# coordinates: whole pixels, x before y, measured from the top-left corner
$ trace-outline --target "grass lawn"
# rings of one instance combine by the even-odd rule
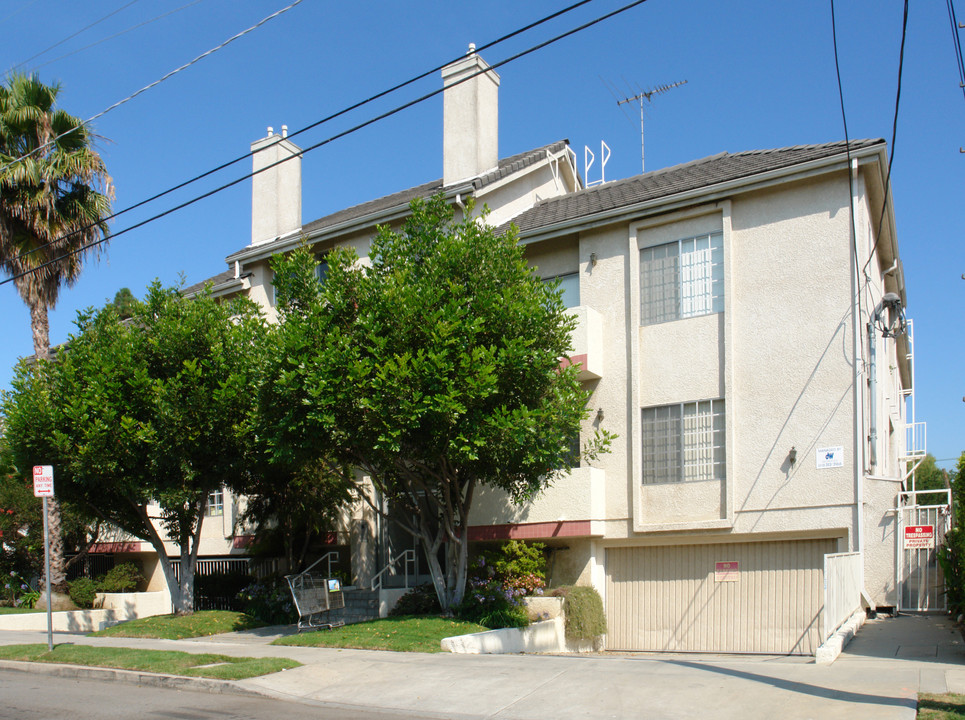
[[[405,616],[387,618],[349,625],[331,630],[308,632],[277,639],[271,644],[385,650],[408,652],[441,652],[440,641],[446,637],[484,631],[488,629],[479,625],[440,617],[420,617]]]
[[[194,654],[176,651],[161,651],[124,648],[94,647],[66,644],[56,645],[51,653],[45,644],[0,646],[0,659],[21,661],[71,664],[141,671],[185,676],[235,680],[268,674],[300,666],[298,662],[283,658],[262,658],[234,657],[212,654]]]
[[[20,614],[40,612],[45,612],[37,609],[29,608],[1,607],[0,607],[0,615],[9,614]]]
[[[266,624],[246,614],[229,611],[210,611],[196,611],[191,615],[183,616],[167,615],[142,618],[121,623],[89,634],[95,636],[131,637],[146,638],[179,639],[204,636],[262,627]]]
[[[965,720],[965,695],[949,693],[945,694],[920,694],[917,718],[921,720]]]

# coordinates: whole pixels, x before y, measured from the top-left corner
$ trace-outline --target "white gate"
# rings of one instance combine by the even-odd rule
[[[901,494],[902,505],[898,509],[899,522],[897,544],[897,560],[899,595],[899,611],[943,611],[947,609],[943,575],[938,560],[938,550],[944,543],[950,520],[950,490],[909,492]],[[931,505],[917,505],[919,495],[928,500],[933,500],[940,495],[949,495],[949,502]]]

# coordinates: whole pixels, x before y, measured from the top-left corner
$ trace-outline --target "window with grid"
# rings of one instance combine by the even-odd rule
[[[223,490],[218,490],[213,492],[209,493],[206,506],[205,513],[206,516],[222,516],[224,513],[224,494]]]
[[[725,453],[725,416],[723,399],[702,401],[646,408],[642,409],[642,440],[643,444],[642,483],[649,484],[711,480],[723,480],[726,474]]]
[[[648,325],[723,311],[723,263],[722,232],[717,232],[641,249],[640,254],[641,293],[641,324]]]

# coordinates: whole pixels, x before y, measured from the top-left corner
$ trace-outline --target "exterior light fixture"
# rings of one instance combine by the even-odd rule
[[[596,415],[597,421],[602,421],[604,418],[604,412],[602,408],[599,408]]]
[[[595,267],[597,263],[598,259],[597,253],[593,252],[590,255],[590,262],[591,266]]]
[[[788,454],[788,460],[791,467],[794,467],[797,458],[797,454],[796,447],[792,446]]]

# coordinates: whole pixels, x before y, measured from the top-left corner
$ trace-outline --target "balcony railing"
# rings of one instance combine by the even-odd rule
[[[904,452],[901,458],[903,460],[908,460],[916,458],[923,458],[926,454],[926,424],[923,420],[919,422],[910,423],[905,426],[906,435]]]

